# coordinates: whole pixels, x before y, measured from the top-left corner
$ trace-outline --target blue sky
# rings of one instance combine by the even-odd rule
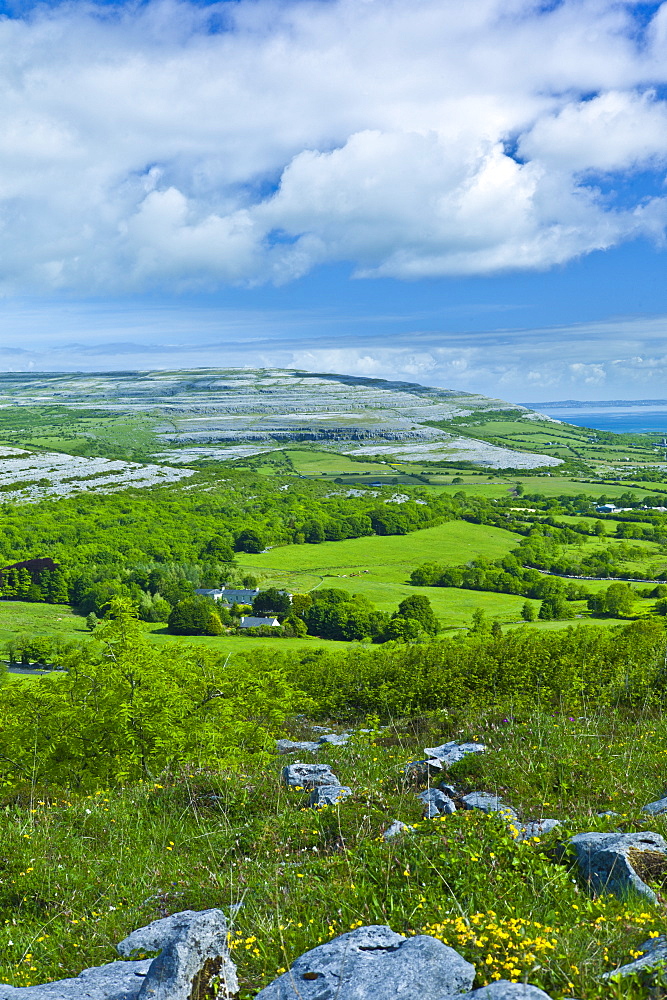
[[[231,3],[146,2],[132,5],[5,3],[0,28],[0,367],[39,370],[268,365],[406,379],[525,401],[556,399],[655,398],[667,396],[666,226],[667,222],[667,3],[638,4],[621,0],[478,0],[466,5],[454,0],[241,0]]]

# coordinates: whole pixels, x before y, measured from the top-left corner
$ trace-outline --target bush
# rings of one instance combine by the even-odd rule
[[[169,615],[168,621],[169,631],[175,634],[184,635],[221,635],[223,631],[222,622],[213,603],[205,598],[200,597],[185,600],[180,602],[174,607]]]

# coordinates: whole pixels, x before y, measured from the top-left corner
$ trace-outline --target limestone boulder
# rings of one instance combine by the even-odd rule
[[[384,841],[388,842],[408,831],[411,828],[400,820],[394,820],[387,829],[383,832],[382,837]]]
[[[656,894],[645,881],[661,880],[667,876],[667,844],[661,835],[653,832],[630,833],[626,834],[589,832],[575,835],[568,842],[574,849],[580,870],[594,892],[607,892],[621,898],[633,892],[640,894],[653,902],[657,901]]]
[[[654,815],[658,815],[667,813],[667,797],[665,797],[648,804],[643,807],[642,811]]]
[[[311,752],[315,752],[321,748],[319,742],[311,741],[294,741],[286,739],[280,739],[276,741],[276,749],[279,754],[284,755],[292,753]]]
[[[226,1000],[239,991],[236,970],[227,947],[228,926],[224,914],[218,908],[202,911],[184,911],[156,921],[133,932],[116,946],[119,953],[127,958],[135,952],[161,951],[157,958],[134,961],[121,961],[85,970],[77,977],[32,987],[18,988],[0,985],[0,1000],[207,1000],[214,997]]]
[[[531,985],[502,980],[498,980],[486,986],[477,989],[456,998],[456,1000],[550,1000],[549,996],[539,988]]]
[[[456,805],[453,800],[440,789],[436,788],[431,788],[422,792],[417,796],[421,802],[425,804],[425,818],[431,819],[439,816],[451,814],[456,811]]]
[[[343,786],[338,783],[333,784],[321,785],[317,787],[311,792],[309,800],[309,806],[316,808],[321,808],[328,806],[336,805],[352,794],[352,789],[347,786]]]
[[[461,760],[467,755],[481,753],[485,752],[487,749],[486,745],[474,742],[461,743],[456,741],[451,741],[436,747],[425,748],[424,752],[429,760],[439,761],[442,767],[448,767]]]
[[[603,979],[608,980],[618,980],[630,975],[643,977],[649,975],[657,969],[667,966],[667,939],[664,935],[643,943],[639,950],[644,953],[636,960],[604,974]]]
[[[557,819],[552,819],[544,818],[544,819],[527,823],[521,825],[515,838],[518,841],[522,841],[541,837],[561,825],[561,821]]]
[[[0,1000],[138,1000],[145,977],[151,964],[151,960],[133,962],[124,962],[120,961],[85,970],[75,977],[29,987],[15,987],[0,984]]]
[[[224,914],[218,908],[202,911],[187,910],[156,921],[135,931],[117,945],[117,949],[125,958],[136,951],[162,950],[160,955],[153,960],[146,974],[138,1000],[194,1000],[214,994],[214,985],[220,998],[230,997],[238,991],[236,968],[230,957],[227,945],[228,926]]]
[[[500,798],[493,794],[485,792],[473,792],[461,797],[461,801],[465,809],[478,809],[486,813],[502,813],[507,819],[517,820],[517,813],[509,806],[502,802]]]
[[[326,764],[320,764],[296,762],[283,768],[282,773],[283,783],[289,787],[295,788],[312,789],[319,786],[328,785],[335,785],[340,786],[340,781]]]
[[[422,935],[407,938],[382,925],[360,927],[306,953],[295,961],[290,970],[257,994],[256,1000],[398,1000],[450,1000],[471,988],[476,970],[455,951],[433,937]]]

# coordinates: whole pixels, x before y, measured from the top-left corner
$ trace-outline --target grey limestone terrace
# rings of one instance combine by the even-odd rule
[[[29,451],[0,444],[0,485],[3,489],[3,499],[8,502],[23,503],[37,502],[45,498],[56,498],[93,490],[98,493],[111,493],[127,489],[166,485],[194,476],[194,470],[186,468],[174,468],[157,464],[146,464],[96,457],[84,457],[52,452],[33,453]]]
[[[394,455],[397,459],[466,460],[487,467],[535,468],[562,464],[559,458],[508,450],[463,434],[442,429],[435,424],[482,411],[511,409],[528,421],[550,419],[524,407],[474,394],[404,382],[282,369],[214,369],[205,371],[99,373],[83,375],[40,373],[39,379],[23,372],[0,376],[0,406],[57,404],[75,408],[103,407],[107,411],[149,416],[160,448],[153,453],[156,461],[178,462],[182,450],[189,452],[190,460],[247,456],[284,448],[287,442],[314,444],[329,451],[353,455]]]

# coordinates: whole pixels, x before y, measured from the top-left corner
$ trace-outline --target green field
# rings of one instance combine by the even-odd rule
[[[80,641],[89,638],[91,634],[86,625],[83,617],[74,613],[69,607],[44,604],[9,601],[0,601],[0,660],[5,658],[4,645],[17,635],[24,634],[33,637],[60,636],[65,639]],[[221,652],[240,652],[248,648],[266,647],[267,643],[274,643],[280,650],[310,647],[348,647],[347,643],[308,637],[303,639],[287,638],[276,639],[236,636],[207,637],[203,636],[186,637],[169,635],[162,624],[153,624],[145,627],[155,645],[198,645]]]
[[[411,570],[423,562],[430,561],[457,564],[482,556],[497,558],[505,554],[518,543],[518,536],[502,529],[457,521],[402,536],[378,536],[312,545],[289,546],[256,555],[244,555],[242,567],[262,576],[261,585],[285,587],[293,592],[309,591],[321,587],[333,587],[368,598],[379,610],[393,612],[401,601],[412,594],[422,594],[429,599],[443,627],[454,628],[468,626],[476,608],[482,608],[489,617],[504,624],[519,623],[524,598],[520,596],[455,588],[413,587],[408,582]],[[568,622],[540,623],[538,627],[565,627]],[[592,589],[604,588],[609,584],[593,582]],[[586,615],[585,604],[577,611]]]
[[[386,475],[392,472],[385,463],[369,461],[355,461],[347,456],[323,451],[311,451],[305,450],[286,450],[284,453],[298,473],[305,475],[309,475],[325,473],[333,475],[349,473],[353,474],[374,473]]]
[[[292,591],[312,589],[326,578],[344,578],[351,583],[358,575],[372,576],[374,581],[404,584],[415,566],[430,560],[456,564],[484,555],[491,559],[501,557],[517,544],[518,536],[502,529],[459,521],[452,522],[403,535],[374,536],[310,545],[286,546],[255,555],[242,554],[242,568],[255,572],[259,571],[269,580],[289,584]]]

